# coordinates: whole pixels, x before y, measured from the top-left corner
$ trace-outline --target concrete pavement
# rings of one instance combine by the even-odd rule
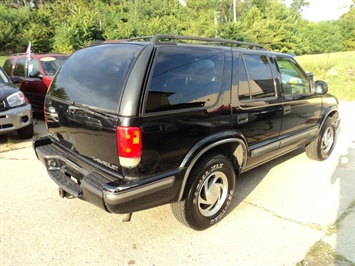
[[[238,177],[237,188],[230,212],[222,222],[205,231],[197,232],[183,226],[175,220],[168,205],[134,214],[130,223],[122,223],[119,216],[107,213],[83,201],[63,199],[59,198],[56,184],[51,181],[42,165],[36,158],[29,141],[9,145],[9,150],[0,145],[0,265],[42,264],[49,265],[67,264],[111,265],[295,265],[305,259],[306,255],[313,245],[321,241],[330,245],[338,255],[338,260],[332,258],[329,265],[353,265],[355,258],[355,130],[352,116],[355,112],[355,103],[344,102],[340,104],[342,121],[340,128],[337,145],[331,157],[322,163],[309,160],[301,149],[257,168]],[[46,134],[42,123],[38,123],[35,129],[38,135]]]

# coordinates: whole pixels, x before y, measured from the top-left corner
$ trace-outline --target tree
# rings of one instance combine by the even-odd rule
[[[339,25],[341,33],[344,39],[344,47],[349,51],[354,51],[355,49],[355,0],[353,0],[353,4],[350,8],[348,12],[340,17],[339,21],[335,22]]]
[[[299,13],[310,3],[306,0],[293,0],[289,8],[285,5],[284,0],[236,0],[237,22],[233,20],[233,0],[185,0],[186,5],[181,5],[178,0],[63,0],[59,1],[51,0],[3,0],[0,5],[0,27],[2,31],[0,37],[1,53],[24,52],[29,41],[32,41],[33,49],[38,52],[52,51],[70,53],[89,44],[94,40],[128,38],[162,33],[171,34],[215,37],[260,43],[268,49],[283,52],[301,54],[333,51],[354,50],[355,44],[355,25],[354,12],[355,0],[348,13],[343,16],[337,21],[333,21],[326,23],[314,23],[304,20]]]

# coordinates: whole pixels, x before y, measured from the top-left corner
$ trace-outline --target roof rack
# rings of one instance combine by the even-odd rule
[[[159,44],[177,44],[177,40],[202,42],[218,45],[227,45],[240,47],[244,47],[249,49],[266,50],[264,47],[258,44],[254,43],[239,41],[226,39],[214,38],[199,37],[187,36],[174,35],[158,34],[160,35],[151,36],[147,36],[132,38],[128,39],[128,41],[149,41],[150,43],[158,45]]]

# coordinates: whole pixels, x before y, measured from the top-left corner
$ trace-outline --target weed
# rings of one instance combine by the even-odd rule
[[[296,264],[296,266],[314,266],[335,265],[352,265],[352,263],[350,262],[343,256],[336,254],[335,250],[328,244],[320,240],[313,245],[308,252],[305,257],[302,261]]]

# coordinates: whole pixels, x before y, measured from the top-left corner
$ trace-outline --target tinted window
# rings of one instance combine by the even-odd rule
[[[146,107],[146,112],[168,110],[195,107],[211,106],[216,102],[221,80],[221,76],[223,59],[223,53],[221,49],[211,49],[207,48],[203,49],[195,47],[186,47],[167,46],[163,47],[159,47],[154,63],[154,67],[149,86],[149,92]]]
[[[76,52],[65,62],[53,81],[49,90],[49,94],[57,97],[102,109],[116,112],[118,105],[120,95],[131,68],[135,60],[143,46],[128,44],[109,44],[105,45],[89,47]]]
[[[11,75],[11,71],[13,63],[13,59],[7,59],[4,63],[3,68],[8,75]]]
[[[25,75],[25,68],[26,58],[19,58],[16,60],[16,64],[15,68],[14,73],[15,76],[19,76],[24,77]]]
[[[282,82],[282,86],[283,92],[287,95],[292,95],[299,94],[310,93],[310,84],[309,80],[307,76],[300,68],[296,63],[289,59],[280,57],[276,59],[280,71]]]
[[[240,101],[241,100],[250,100],[250,94],[248,78],[244,62],[243,60],[239,60],[239,88],[238,93]]]
[[[240,77],[239,84],[240,90],[239,92],[240,100],[259,99],[271,98],[276,97],[276,90],[268,58],[263,55],[243,55],[244,63],[240,62]],[[245,78],[245,67],[249,78],[249,83],[246,85]],[[247,85],[249,89],[249,99],[246,91],[246,87]]]

